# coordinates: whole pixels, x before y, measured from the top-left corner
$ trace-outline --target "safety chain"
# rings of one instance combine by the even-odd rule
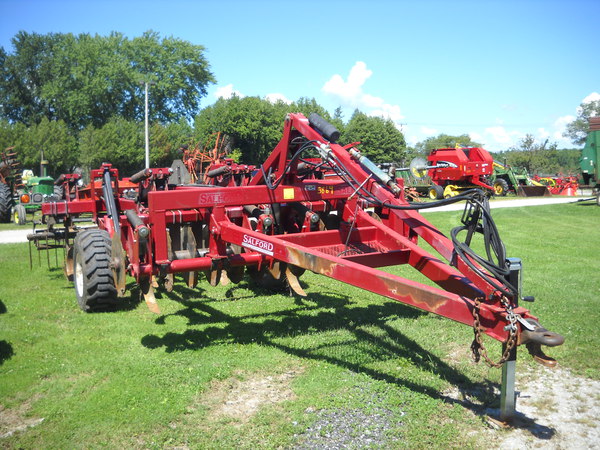
[[[471,349],[473,353],[473,360],[478,363],[482,355],[487,364],[491,367],[499,368],[506,362],[517,341],[517,318],[510,303],[506,297],[502,295],[501,302],[506,311],[509,324],[506,328],[511,331],[505,343],[505,349],[499,361],[495,362],[490,359],[488,355],[482,339],[483,330],[480,325],[479,312],[482,299],[477,297],[474,301],[474,307],[472,312],[474,319],[474,339],[471,345]]]

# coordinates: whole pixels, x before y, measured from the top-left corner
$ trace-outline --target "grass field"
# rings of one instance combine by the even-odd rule
[[[474,402],[494,407],[501,371],[471,362],[469,347],[473,334],[471,328],[427,314],[364,291],[307,272],[300,280],[309,297],[304,299],[272,294],[254,287],[248,279],[239,284],[213,288],[204,280],[193,290],[178,282],[173,293],[158,296],[163,315],[152,315],[134,293],[117,312],[87,315],[78,309],[72,287],[57,266],[48,270],[46,255],[34,255],[34,267],[30,271],[27,244],[0,245],[0,448],[313,448],[319,439],[343,432],[351,447],[380,446],[396,448],[489,447],[482,434],[487,422],[466,402],[453,401],[443,391],[456,388],[469,393]],[[592,203],[499,209],[492,212],[510,255],[523,258],[525,294],[536,296],[536,303],[526,304],[545,326],[566,336],[566,345],[548,352],[579,375],[600,379],[600,341],[597,330],[600,289],[600,209]],[[428,213],[427,218],[445,231],[458,224],[461,213]],[[519,365],[535,365],[522,350]],[[488,341],[496,359],[501,345]]]

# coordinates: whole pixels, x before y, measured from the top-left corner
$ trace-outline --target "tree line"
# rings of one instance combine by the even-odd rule
[[[168,166],[179,156],[179,148],[184,145],[202,148],[213,133],[218,132],[225,136],[226,147],[232,157],[243,163],[258,164],[265,159],[280,139],[285,117],[289,112],[318,113],[341,131],[340,143],[361,142],[360,149],[374,161],[408,164],[414,156],[425,155],[434,147],[481,146],[467,135],[451,136],[442,134],[425,140],[412,147],[406,145],[404,136],[391,120],[370,116],[357,110],[345,121],[339,108],[331,114],[313,99],[304,98],[288,103],[252,97],[221,98],[211,105],[201,108],[201,101],[215,78],[204,55],[204,47],[174,38],[161,38],[158,33],[149,31],[131,40],[116,32],[108,36],[62,33],[41,34],[20,32],[12,39],[13,53],[0,48],[0,150],[13,145],[25,168],[38,168],[42,150],[52,176],[82,168],[95,168],[104,162],[110,162],[126,175],[136,172],[144,166],[144,89],[149,86],[150,156],[151,166]],[[533,171],[554,172],[576,170],[577,150],[558,150],[555,145],[539,144],[529,135],[517,147],[501,154],[501,161]],[[570,131],[580,139],[585,117],[579,117]],[[593,109],[582,114],[594,114]],[[600,101],[597,108],[600,115]]]

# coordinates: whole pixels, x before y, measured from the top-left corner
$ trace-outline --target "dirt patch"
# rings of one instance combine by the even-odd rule
[[[490,429],[486,431],[486,442],[495,442],[494,448],[511,449],[600,449],[600,382],[573,375],[568,369],[562,368],[549,369],[544,367],[537,367],[533,369],[525,368],[517,370],[516,388],[518,392],[516,416],[508,428],[495,426],[493,420],[490,421]],[[500,412],[471,404],[470,407],[475,413],[498,418]],[[445,394],[462,402],[468,403],[469,399],[460,394],[457,389]]]
[[[31,408],[31,404],[37,399],[33,399],[19,405],[18,407],[9,410],[2,405],[0,405],[0,439],[8,438],[16,433],[21,432],[38,425],[44,421],[44,418],[26,417]]]
[[[509,430],[499,447],[507,449],[517,448],[588,449],[600,449],[600,381],[597,381],[575,376],[564,368],[548,369],[543,367],[535,370],[535,375],[525,370],[521,376],[517,376],[517,388],[520,393],[517,403],[518,416],[514,422],[514,428]]]
[[[261,407],[275,404],[290,400],[294,400],[296,397],[290,386],[292,380],[301,373],[303,369],[297,369],[274,375],[266,375],[242,376],[212,383],[208,391],[202,398],[202,404],[209,406],[209,417],[214,418],[228,417],[235,420],[242,424],[248,422],[258,411]]]

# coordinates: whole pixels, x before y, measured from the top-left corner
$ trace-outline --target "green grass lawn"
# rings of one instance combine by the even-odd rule
[[[300,280],[309,297],[304,299],[272,294],[257,288],[247,279],[238,285],[211,287],[204,279],[196,289],[188,289],[180,280],[172,293],[157,296],[163,315],[155,316],[137,298],[136,289],[118,312],[85,315],[78,309],[71,284],[64,279],[61,268],[48,268],[46,255],[33,257],[34,267],[30,271],[27,244],[0,245],[0,437],[20,426],[22,430],[0,438],[2,448],[263,448],[311,446],[310,433],[324,417],[344,416],[357,434],[370,430],[379,446],[400,448],[485,447],[490,445],[481,437],[487,423],[466,404],[450,400],[442,392],[453,387],[469,392],[474,401],[493,407],[498,400],[491,390],[499,385],[500,371],[471,361],[469,347],[473,334],[470,328],[308,272]],[[597,327],[599,299],[600,207],[584,203],[494,210],[494,216],[510,256],[523,258],[525,294],[537,297],[533,304],[526,304],[547,328],[565,335],[565,345],[547,352],[578,374],[599,379],[600,363]],[[461,212],[427,213],[427,218],[446,232],[458,224]],[[378,417],[386,424],[383,429],[371,424],[368,417]],[[500,345],[488,339],[494,358],[499,356]],[[518,364],[535,365],[523,350]]]

